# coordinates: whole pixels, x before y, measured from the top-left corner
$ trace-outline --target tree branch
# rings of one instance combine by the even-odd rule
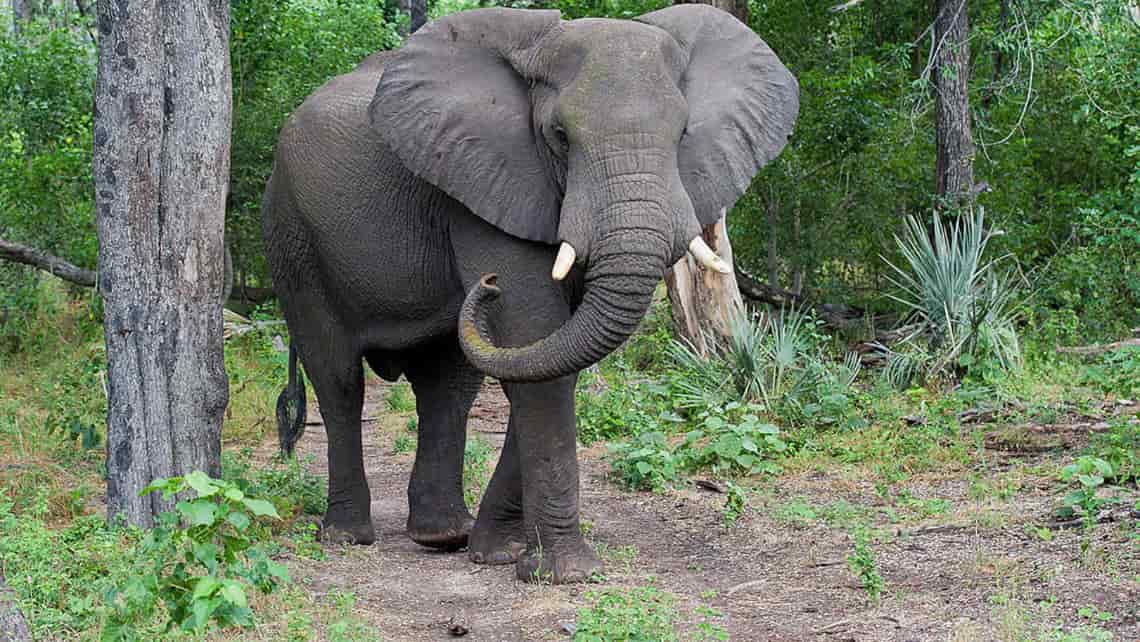
[[[96,272],[78,267],[62,259],[33,248],[0,239],[0,258],[11,261],[28,265],[50,273],[62,279],[81,286],[94,287],[96,282]]]

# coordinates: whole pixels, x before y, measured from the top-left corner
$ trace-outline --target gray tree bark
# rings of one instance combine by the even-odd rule
[[[199,470],[219,475],[220,429],[228,394],[224,364],[222,315],[224,206],[228,182],[231,111],[229,48],[229,3],[225,0],[99,0],[97,4],[98,66],[95,94],[94,163],[99,251],[99,288],[104,299],[104,327],[108,361],[108,517],[123,517],[128,523],[150,527],[156,514],[172,507],[155,493],[141,498],[138,492],[154,479]]]
[[[972,139],[968,90],[969,70],[969,37],[967,0],[936,0],[935,44],[937,48],[933,73],[936,101],[936,193],[943,198],[944,203],[951,206],[968,205],[974,198],[973,163],[975,148]]]

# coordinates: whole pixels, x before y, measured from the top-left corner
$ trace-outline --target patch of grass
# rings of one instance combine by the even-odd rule
[[[303,514],[314,515],[323,515],[327,508],[327,478],[310,473],[307,467],[313,463],[312,455],[302,459],[276,456],[265,466],[254,466],[252,460],[252,450],[247,448],[239,451],[223,451],[222,456],[222,475],[224,479],[231,480],[244,492],[270,498],[279,513],[287,523],[294,518]]]
[[[777,504],[771,516],[777,521],[788,524],[795,528],[802,529],[810,527],[818,519],[819,515],[814,506],[803,497],[795,497],[788,501]]]
[[[417,440],[415,436],[408,434],[399,434],[394,439],[392,447],[392,454],[401,454],[414,452],[417,447]]]
[[[398,413],[407,413],[416,411],[416,402],[410,384],[405,381],[401,381],[392,385],[389,389],[385,398],[388,409]]]
[[[631,575],[633,572],[633,567],[638,555],[638,550],[635,545],[611,546],[604,542],[596,542],[595,549],[600,559],[608,565],[621,567],[624,575]]]
[[[276,428],[274,410],[277,398],[286,382],[288,353],[276,351],[273,339],[276,333],[269,329],[261,329],[232,337],[225,342],[225,363],[229,384],[229,403],[226,410],[222,433],[225,446],[258,446],[271,434],[275,434]]]
[[[674,597],[651,584],[629,589],[610,589],[588,592],[585,597],[591,602],[591,606],[579,610],[574,638],[575,642],[606,642],[617,640],[632,642],[674,642],[680,639],[677,629],[678,614]]]
[[[463,476],[464,498],[468,508],[472,509],[477,506],[490,479],[489,463],[494,450],[486,440],[476,435],[468,437],[465,447],[463,465]]]

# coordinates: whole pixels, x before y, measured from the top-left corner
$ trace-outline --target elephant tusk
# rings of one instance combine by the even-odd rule
[[[563,242],[560,247],[559,251],[554,263],[552,271],[552,276],[554,280],[559,281],[563,280],[568,274],[576,259],[576,251],[569,243]]]
[[[728,274],[733,271],[730,265],[722,259],[704,242],[702,238],[698,235],[692,239],[689,245],[689,251],[697,261],[709,269],[711,269],[723,274]]]

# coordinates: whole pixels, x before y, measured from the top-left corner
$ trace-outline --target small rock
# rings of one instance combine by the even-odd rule
[[[568,623],[563,623],[559,626],[559,630],[563,633],[567,635],[573,636],[576,632],[576,626],[574,623],[570,623],[566,622]]]
[[[453,616],[453,617],[448,620],[447,627],[448,633],[454,637],[462,637],[469,633],[469,627],[464,619]]]

